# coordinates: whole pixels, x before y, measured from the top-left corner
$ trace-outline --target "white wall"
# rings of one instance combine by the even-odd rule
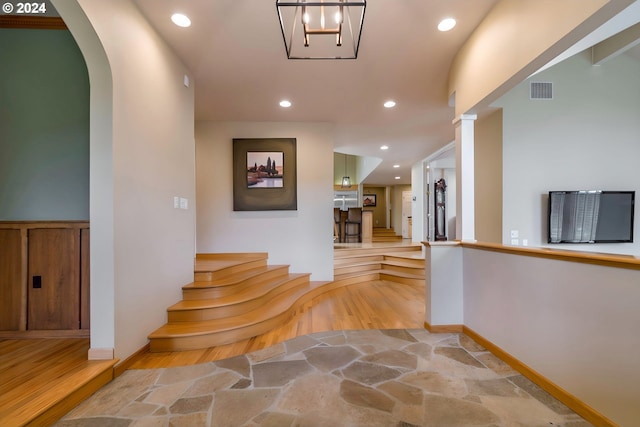
[[[312,273],[311,280],[333,280],[333,125],[318,123],[215,122],[196,122],[197,180],[197,253],[230,252],[269,252],[269,264],[288,264],[291,272]],[[297,138],[297,211],[233,211],[232,138]]]
[[[635,190],[640,197],[640,170],[637,165],[640,154],[638,139],[640,134],[640,62],[623,54],[600,66],[591,66],[589,52],[584,52],[536,75],[515,88],[496,103],[503,108],[503,243],[508,244],[510,230],[519,230],[520,239],[528,239],[531,246],[546,246],[547,196],[549,190]],[[640,240],[637,234],[640,227],[640,209],[636,209],[635,218],[636,242],[632,244],[609,244],[553,245],[577,250],[640,255]],[[531,81],[554,82],[554,100],[529,100],[529,82]]]
[[[464,324],[491,342],[606,416],[623,426],[635,426],[640,418],[640,407],[636,404],[640,391],[640,370],[637,365],[640,351],[640,336],[637,332],[640,316],[637,304],[640,299],[640,271],[593,265],[463,248],[464,304]]]
[[[91,85],[91,197],[90,213],[92,233],[91,262],[91,343],[92,349],[115,347],[115,357],[125,358],[146,344],[148,334],[166,322],[166,307],[180,299],[180,287],[192,280],[195,230],[195,189],[194,90],[183,86],[183,77],[188,71],[143,17],[131,0],[115,0],[108,2],[77,0],[83,10],[74,9],[71,2],[60,2],[58,9],[76,37],[91,37],[91,43],[78,42],[87,63]],[[173,196],[185,197],[191,202],[188,210],[173,209]],[[94,29],[86,26],[82,11]],[[101,257],[103,250],[99,242],[106,248],[105,258]]]

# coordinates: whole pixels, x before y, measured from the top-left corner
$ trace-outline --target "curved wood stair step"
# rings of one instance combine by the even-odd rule
[[[290,318],[298,306],[320,294],[334,288],[333,282],[308,282],[307,286],[288,290],[277,296],[267,304],[263,304],[260,309],[232,317],[194,322],[182,322],[166,324],[149,335],[151,352],[181,351],[205,348],[228,344],[255,336],[265,332]]]
[[[304,273],[291,274],[280,280],[270,282],[262,286],[253,286],[245,289],[238,293],[219,298],[198,300],[184,300],[177,303],[167,309],[169,323],[209,320],[236,316],[254,310],[267,303],[278,295],[292,289],[308,285],[310,274]]]
[[[424,262],[424,255],[421,251],[417,251],[413,251],[405,252],[398,252],[391,254],[386,254],[384,259],[395,260],[402,260],[406,262],[411,262],[415,261]]]
[[[417,276],[413,274],[409,274],[390,270],[382,270],[379,274],[379,279],[382,280],[391,281],[396,283],[400,283],[408,285],[424,287],[425,283],[425,276]]]
[[[340,248],[334,250],[334,260],[337,259],[347,257],[371,255],[377,254],[382,255],[389,255],[399,253],[422,252],[422,246],[417,244],[409,246],[385,247],[356,248]]]
[[[334,275],[334,281],[340,281],[351,278],[361,278],[361,280],[353,283],[355,283],[372,280],[384,280],[416,286],[424,286],[425,276],[401,272],[385,269],[379,269],[377,270],[368,270],[344,273]]]
[[[289,265],[269,265],[267,266],[245,271],[229,277],[211,281],[200,281],[191,283],[182,287],[183,300],[211,299],[223,297],[237,293],[251,286],[257,286],[269,281],[286,277],[289,273]]]
[[[373,236],[372,238],[372,242],[386,242],[399,241],[403,239],[403,237],[401,236]]]
[[[359,266],[374,265],[384,265],[393,266],[411,269],[424,269],[424,260],[415,260],[415,261],[404,259],[396,258],[398,259],[385,259],[379,260],[369,260],[353,259],[351,263],[347,263],[336,265],[334,265],[334,271],[341,269]]]
[[[382,268],[382,264],[379,262],[368,262],[366,263],[360,263],[347,265],[338,267],[334,267],[334,277],[338,275],[342,275],[352,273],[364,272],[371,271],[380,271]]]
[[[372,262],[380,262],[384,261],[385,256],[381,254],[379,255],[355,256],[344,257],[338,258],[334,258],[334,267],[343,266],[347,266],[352,265],[357,262],[357,263]]]
[[[211,281],[228,277],[244,271],[251,270],[267,266],[267,254],[258,253],[260,254],[250,254],[253,256],[246,256],[239,258],[234,258],[226,256],[215,256],[220,254],[198,254],[194,263],[194,281]],[[231,254],[224,254],[225,255],[233,255]]]
[[[425,271],[424,266],[420,267],[413,265],[408,265],[400,263],[396,264],[397,263],[390,263],[384,262],[382,269],[386,271],[391,271],[399,273],[404,273],[420,277],[423,279],[425,278]]]
[[[391,228],[374,227],[372,230],[373,235],[396,235],[395,230]]]

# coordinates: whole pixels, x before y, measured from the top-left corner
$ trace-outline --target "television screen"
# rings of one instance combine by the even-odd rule
[[[633,242],[634,205],[635,191],[604,191],[594,190],[592,191],[549,191],[548,228],[548,243],[614,243]]]

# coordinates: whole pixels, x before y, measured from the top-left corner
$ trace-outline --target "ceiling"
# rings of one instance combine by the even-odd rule
[[[334,152],[382,158],[382,163],[363,182],[370,185],[410,184],[410,166],[454,140],[453,108],[448,105],[447,78],[455,54],[497,0],[370,0],[367,4],[358,58],[354,60],[287,60],[274,0],[134,0],[148,20],[168,43],[191,71],[196,93],[195,120],[234,121],[278,121],[329,122],[335,125]],[[185,13],[193,21],[190,28],[179,28],[169,18],[175,12]],[[453,17],[459,22],[453,30],[444,33],[437,31],[437,25],[444,17]],[[397,101],[396,108],[386,109],[382,105],[388,98]],[[289,99],[293,104],[288,110],[278,106],[281,99]],[[387,145],[389,149],[381,152],[381,145]]]
[[[141,11],[191,70],[196,90],[196,120],[243,121],[286,121],[329,122],[335,124],[334,150],[342,153],[383,158],[382,164],[364,181],[369,184],[410,184],[410,166],[454,139],[452,126],[453,110],[448,104],[446,87],[449,68],[455,53],[497,0],[371,0],[367,4],[358,58],[354,60],[287,60],[274,0],[135,0]],[[175,12],[185,13],[193,21],[190,28],[179,28],[169,18]],[[436,27],[444,17],[455,17],[459,24],[451,31],[442,34]],[[383,108],[383,102],[391,98],[398,103],[394,109]],[[294,104],[286,110],[278,106],[279,101],[286,98]],[[384,152],[379,149],[383,144],[390,147]]]

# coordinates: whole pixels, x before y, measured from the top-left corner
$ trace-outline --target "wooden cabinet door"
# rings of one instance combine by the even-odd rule
[[[21,231],[18,229],[0,229],[0,300],[1,304],[0,315],[0,330],[11,330],[16,331],[20,329],[21,321],[25,321],[22,313],[24,309],[22,304],[23,298],[24,280],[22,262],[22,242]]]
[[[79,230],[69,229],[33,229],[29,231],[28,266],[28,317],[27,324],[29,330],[79,329],[80,317],[80,235]]]

